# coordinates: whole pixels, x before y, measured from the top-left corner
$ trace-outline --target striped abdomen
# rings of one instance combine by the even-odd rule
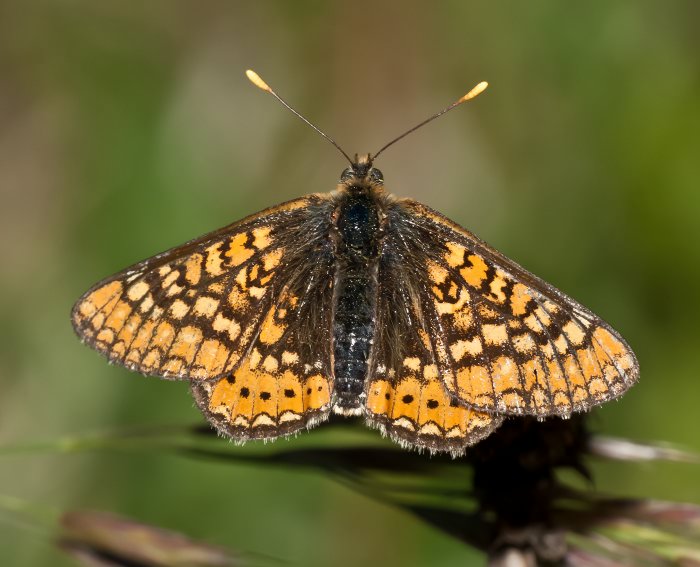
[[[335,410],[342,412],[352,412],[362,406],[369,359],[375,328],[375,314],[377,290],[377,276],[379,241],[379,212],[371,196],[365,193],[357,194],[350,193],[339,204],[336,223],[336,254],[337,264],[334,295],[335,301],[333,333],[334,372],[336,397]]]

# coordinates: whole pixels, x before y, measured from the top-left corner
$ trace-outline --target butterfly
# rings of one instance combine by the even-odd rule
[[[145,374],[190,381],[193,396],[206,418],[223,435],[237,441],[284,437],[323,422],[331,413],[360,416],[402,446],[457,455],[493,432],[507,416],[566,417],[620,396],[638,380],[639,368],[634,353],[620,335],[592,312],[500,253],[467,230],[419,202],[394,197],[385,191],[383,173],[374,166],[375,157],[404,134],[374,154],[349,158],[337,144],[288,105],[254,72],[248,71],[250,81],[271,94],[335,145],[350,162],[333,193],[308,195],[265,210],[134,265],[96,284],[79,299],[72,311],[72,324],[82,340],[114,362]],[[420,126],[476,95],[487,85],[483,83]]]

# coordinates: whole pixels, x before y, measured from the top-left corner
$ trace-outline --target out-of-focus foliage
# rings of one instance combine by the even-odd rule
[[[68,455],[89,451],[157,452],[197,460],[213,461],[234,467],[245,465],[289,471],[300,470],[316,473],[374,501],[402,510],[413,518],[467,546],[490,554],[490,566],[534,565],[536,558],[562,559],[562,565],[573,567],[609,567],[615,565],[700,566],[700,505],[645,499],[618,498],[595,491],[590,482],[576,489],[573,476],[558,478],[553,471],[569,469],[581,478],[588,478],[591,458],[639,463],[665,461],[698,464],[698,455],[670,447],[588,435],[581,419],[539,422],[521,419],[508,421],[496,433],[461,460],[442,456],[429,461],[416,453],[377,445],[369,435],[350,438],[339,444],[329,437],[325,443],[236,447],[221,441],[208,429],[191,427],[160,427],[47,440],[41,444],[0,448],[2,456],[46,452]],[[37,543],[55,542],[58,548],[84,565],[95,567],[146,565],[157,567],[255,566],[278,565],[287,562],[261,553],[232,551],[193,540],[182,534],[105,512],[83,511],[59,512],[6,496],[0,496],[0,510],[5,519],[32,529]]]
[[[127,426],[193,422],[200,419],[183,384],[165,383],[110,366],[74,339],[67,316],[72,302],[96,280],[141,259],[262,208],[303,193],[331,190],[345,163],[332,148],[247,82],[242,70],[251,67],[352,153],[371,151],[484,79],[492,86],[481,98],[393,147],[380,159],[388,189],[437,208],[603,316],[627,337],[641,360],[641,382],[624,399],[594,413],[593,425],[606,433],[638,439],[663,439],[700,451],[697,429],[700,272],[700,82],[699,5],[694,1],[553,3],[549,2],[296,2],[115,2],[12,0],[0,3],[0,381],[0,443],[13,444]],[[227,466],[216,461],[179,459],[162,452],[65,454],[35,453],[3,457],[0,476],[4,493],[52,508],[108,510],[224,547],[262,552],[306,565],[451,565],[481,558],[480,554],[407,514],[304,470]],[[599,489],[620,495],[700,502],[696,469],[683,464],[607,465],[593,467]],[[39,544],[33,531],[3,524],[0,530],[0,563],[11,565],[72,565],[51,546]],[[358,432],[324,428],[283,443],[285,448],[341,443]]]
[[[142,524],[109,514],[86,511],[75,511],[66,513],[61,517],[62,537],[59,543],[59,547],[88,567],[111,567],[123,565],[152,565],[158,567],[232,567],[248,564],[230,552],[195,542],[181,534]]]

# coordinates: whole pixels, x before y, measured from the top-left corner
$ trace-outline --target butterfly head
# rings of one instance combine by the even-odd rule
[[[350,166],[345,169],[341,174],[340,181],[342,185],[346,187],[379,188],[383,186],[384,181],[382,172],[373,166],[372,158],[369,154],[360,156],[356,154],[355,159]]]

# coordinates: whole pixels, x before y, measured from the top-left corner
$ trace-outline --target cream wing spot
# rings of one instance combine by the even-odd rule
[[[549,327],[551,324],[551,319],[549,315],[542,307],[538,306],[533,313],[545,327]]]
[[[222,282],[215,282],[211,284],[207,287],[207,291],[214,294],[218,295],[223,293],[224,291],[224,286]]]
[[[176,284],[172,284],[166,291],[166,296],[171,297],[179,294],[183,291],[183,287]]]
[[[298,354],[287,351],[282,352],[282,363],[285,365],[290,365],[295,364],[299,362],[299,358]]]
[[[525,314],[527,310],[527,307],[532,298],[530,291],[526,286],[520,283],[516,283],[513,288],[511,299],[511,309],[512,313],[515,317],[519,317]]]
[[[205,249],[206,255],[205,269],[211,276],[220,276],[223,272],[222,266],[223,262],[220,256],[220,252],[222,243],[218,242]]]
[[[149,285],[143,281],[139,281],[131,286],[128,290],[127,295],[130,300],[135,302],[140,300],[149,290]]]
[[[183,301],[178,299],[172,303],[170,309],[170,313],[173,318],[178,319],[182,319],[189,311],[189,306]]]
[[[512,340],[513,346],[518,353],[526,355],[535,351],[536,345],[532,335],[528,333],[513,336]]]
[[[445,260],[450,267],[454,268],[462,265],[464,261],[465,248],[453,242],[447,242],[446,245],[448,251],[445,255]]]
[[[532,331],[538,333],[543,332],[544,328],[534,313],[526,317],[524,320],[525,325]]]
[[[153,297],[149,293],[143,300],[139,306],[139,310],[143,313],[147,313],[153,307],[154,303]]]
[[[254,348],[249,357],[249,366],[251,370],[256,369],[260,363],[262,356],[258,349]]]
[[[200,316],[207,317],[212,317],[217,310],[219,306],[219,300],[212,297],[206,296],[200,296],[196,301],[193,308],[193,313]]]
[[[277,359],[269,355],[263,360],[263,369],[267,372],[273,373],[277,371],[279,366]]]
[[[241,333],[241,326],[234,320],[226,318],[219,312],[212,323],[212,328],[217,332],[227,333],[230,340],[235,341]]]
[[[261,227],[253,230],[252,232],[254,240],[253,241],[253,246],[258,249],[268,248],[272,241],[270,235],[271,231],[271,227]]]
[[[179,272],[170,270],[165,278],[164,276],[160,286],[164,289],[166,289],[173,285],[179,277]]]
[[[559,353],[562,354],[566,353],[568,349],[568,344],[564,335],[560,334],[553,342],[554,346]]]
[[[185,277],[190,285],[197,285],[201,279],[202,263],[203,257],[199,254],[192,254],[185,263]]]
[[[504,345],[508,339],[508,334],[506,326],[502,324],[484,324],[482,327],[482,334],[486,343],[496,345]]]
[[[454,360],[458,362],[468,354],[474,356],[480,355],[483,349],[481,340],[478,336],[470,340],[459,340],[450,346],[450,351]]]
[[[254,287],[250,287],[248,291],[249,291],[250,296],[254,297],[256,299],[260,299],[264,296],[266,292],[266,288]]]
[[[111,329],[107,328],[102,328],[98,333],[95,340],[109,344],[111,344],[114,340],[114,333]]]
[[[246,268],[241,268],[238,272],[235,278],[236,283],[238,283],[241,289],[245,290],[247,289],[248,279],[247,272]]]
[[[263,264],[264,270],[268,272],[272,270],[278,266],[283,255],[283,251],[280,249],[278,249],[268,253],[263,256]]]
[[[252,428],[263,426],[273,426],[278,425],[271,417],[264,413],[259,413],[255,418],[252,423]]]
[[[85,300],[79,306],[78,310],[81,316],[86,319],[94,315],[98,311],[94,304],[89,300]]]
[[[426,380],[433,380],[438,378],[438,368],[436,364],[428,364],[424,366],[423,375]]]

